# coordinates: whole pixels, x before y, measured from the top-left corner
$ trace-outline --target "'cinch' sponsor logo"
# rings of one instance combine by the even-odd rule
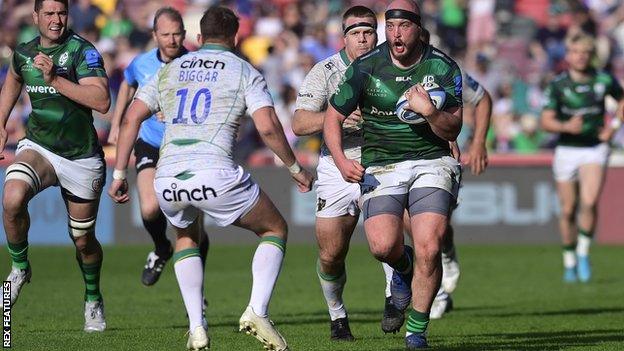
[[[193,68],[216,69],[221,69],[221,70],[225,69],[225,63],[218,60],[214,61],[207,59],[199,59],[194,57],[191,59],[182,61],[180,67],[184,69],[189,68]]]
[[[199,188],[190,189],[178,188],[177,183],[172,183],[170,187],[172,189],[165,189],[162,194],[164,200],[168,202],[191,201],[201,201],[209,199],[209,193],[213,197],[217,197],[216,191],[213,188],[202,185],[201,189]]]

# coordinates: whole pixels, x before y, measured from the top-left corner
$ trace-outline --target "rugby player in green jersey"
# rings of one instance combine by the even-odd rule
[[[18,45],[13,55],[10,69],[0,96],[0,153],[4,148],[7,138],[5,127],[8,117],[25,85],[33,108],[27,123],[26,137],[19,142],[14,162],[7,168],[3,196],[3,222],[13,267],[6,280],[11,281],[11,304],[14,304],[22,287],[31,279],[32,271],[27,257],[28,243],[27,239],[30,222],[28,203],[39,192],[51,186],[59,186],[68,212],[68,230],[76,248],[76,255],[85,283],[85,321],[84,330],[88,332],[103,331],[106,327],[99,281],[103,254],[95,235],[95,225],[99,199],[105,179],[104,157],[93,123],[92,109],[106,114],[110,104],[108,81],[101,56],[93,45],[67,28],[68,0],[36,0],[32,17],[41,35],[31,41]]]
[[[560,134],[553,161],[553,170],[560,202],[561,213],[559,223],[563,246],[564,281],[569,282],[581,281],[586,283],[591,277],[591,270],[588,255],[596,223],[596,209],[605,174],[609,151],[608,141],[619,126],[623,117],[624,97],[623,89],[611,74],[593,68],[591,64],[595,50],[594,38],[583,33],[567,38],[566,45],[567,49],[566,58],[569,68],[550,83],[545,92],[545,103],[541,118],[541,123],[544,130]],[[619,101],[617,115],[612,126],[604,126],[605,104],[606,94]]]
[[[391,290],[394,305],[404,311],[412,304],[407,323],[406,345],[408,349],[427,348],[426,333],[432,301],[440,286],[442,271],[440,254],[442,239],[448,223],[447,219],[451,204],[455,202],[458,184],[459,164],[451,155],[449,141],[454,141],[459,133],[462,122],[462,82],[461,71],[454,61],[438,50],[420,41],[420,22],[419,9],[415,2],[407,0],[396,0],[391,2],[385,14],[387,42],[354,61],[345,73],[345,79],[331,99],[324,121],[324,133],[325,141],[344,179],[351,182],[361,182],[361,202],[365,220],[364,225],[371,252],[378,260],[388,263],[394,270]],[[362,147],[362,163],[345,157],[342,147],[341,122],[358,107],[363,115],[364,143]],[[427,123],[409,124],[400,121],[396,115],[396,102],[406,90],[410,109],[423,116]],[[427,92],[422,85],[435,83],[445,91],[445,105],[439,110],[433,105]],[[405,246],[403,240],[402,219],[405,208],[410,212],[412,237],[416,249]]]

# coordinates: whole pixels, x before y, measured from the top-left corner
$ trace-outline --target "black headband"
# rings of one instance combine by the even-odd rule
[[[368,22],[357,22],[345,28],[343,28],[343,35],[345,35],[350,31],[355,28],[360,27],[365,27],[369,28],[376,29],[376,23],[374,24],[372,24]]]
[[[385,18],[386,20],[391,19],[405,19],[410,21],[420,26],[421,24],[421,20],[419,15],[414,12],[406,10],[398,9],[393,9],[391,10],[387,10],[385,13]]]

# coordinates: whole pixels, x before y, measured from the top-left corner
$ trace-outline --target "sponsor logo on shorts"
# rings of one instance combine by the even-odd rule
[[[320,212],[326,205],[326,200],[319,197],[317,200],[317,212]]]
[[[177,182],[170,185],[170,189],[165,189],[162,194],[163,199],[168,202],[193,201],[200,201],[207,200],[210,198],[210,194],[214,198],[218,197],[217,196],[216,192],[213,188],[203,185],[199,188],[190,189],[178,188]]]

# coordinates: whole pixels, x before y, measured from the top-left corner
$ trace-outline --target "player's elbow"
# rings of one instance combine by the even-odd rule
[[[274,123],[265,123],[260,125],[256,125],[256,129],[258,133],[262,139],[270,138],[277,134],[278,132],[278,126]]]
[[[106,114],[109,111],[111,104],[110,96],[107,96],[107,97],[103,99],[99,99],[99,100],[94,107],[94,110],[102,114]]]
[[[301,115],[297,113],[300,111],[296,111],[294,117],[292,121],[291,127],[294,134],[299,137],[308,135],[309,134],[305,127],[304,123],[302,121]]]

